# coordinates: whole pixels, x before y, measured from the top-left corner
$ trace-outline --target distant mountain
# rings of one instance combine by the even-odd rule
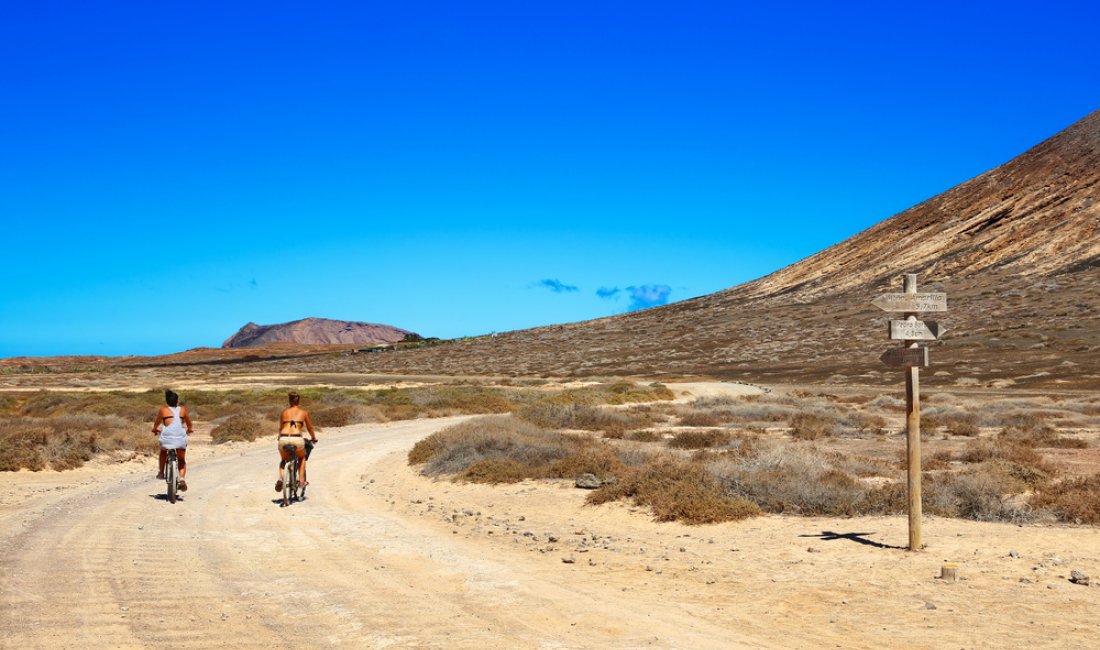
[[[869,304],[877,294],[902,291],[901,275],[917,272],[920,291],[946,291],[949,312],[930,316],[949,329],[942,341],[934,342],[927,381],[934,386],[1037,386],[1096,389],[1100,384],[1100,115],[1098,110],[1009,162],[892,217],[847,240],[763,278],[709,295],[647,310],[583,322],[535,328],[441,346],[346,360],[347,370],[532,375],[704,375],[801,382],[872,383],[897,382],[898,372],[879,363],[879,355],[892,344],[886,337],[887,314]]]
[[[232,348],[255,347],[275,343],[289,343],[309,345],[327,345],[342,344],[367,346],[394,343],[409,339],[419,339],[419,336],[406,330],[387,325],[316,318],[306,318],[299,320],[275,325],[259,325],[250,322],[223,343],[221,348]]]

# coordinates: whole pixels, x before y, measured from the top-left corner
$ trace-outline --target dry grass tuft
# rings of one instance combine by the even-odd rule
[[[868,511],[867,494],[870,489],[853,477],[844,465],[846,460],[843,456],[825,454],[810,446],[759,442],[753,441],[744,444],[735,452],[721,455],[708,462],[708,469],[725,488],[728,494],[752,501],[768,512],[797,514],[850,516]]]
[[[831,435],[837,424],[834,418],[818,413],[801,412],[792,415],[789,421],[792,437],[801,440],[812,440]]]
[[[638,505],[650,507],[656,521],[678,521],[689,524],[704,524],[740,520],[760,514],[760,509],[752,502],[739,498],[727,496],[718,481],[699,463],[680,461],[668,458],[661,458],[627,475],[616,483],[604,486],[592,493],[587,500],[593,505],[627,498]]]
[[[626,473],[627,467],[611,448],[596,441],[550,432],[523,421],[508,417],[486,417],[460,424],[438,432],[417,443],[409,453],[409,464],[423,464],[425,475],[451,474],[462,480],[493,483],[510,482],[531,478],[575,478],[585,473],[591,473],[602,479]]]
[[[28,417],[0,418],[0,471],[14,471],[24,468],[34,470],[50,469],[63,470],[79,467],[99,453],[124,451],[147,454],[153,453],[158,447],[156,439],[145,426],[135,424],[116,416],[77,414],[48,417]]]
[[[213,444],[221,444],[231,441],[253,441],[263,433],[264,425],[256,416],[242,413],[230,416],[227,420],[216,427],[210,432]]]
[[[660,432],[646,429],[628,432],[624,435],[624,439],[633,441],[650,443],[664,441],[664,436]]]
[[[527,465],[545,466],[569,454],[572,448],[569,440],[560,434],[549,432],[528,423],[504,416],[478,418],[442,430],[417,443],[409,453],[409,463],[426,465],[422,473],[429,475],[457,474],[478,461],[509,458]]]
[[[722,424],[722,420],[714,412],[702,412],[697,411],[687,413],[681,416],[679,424],[682,426],[701,427],[715,427]]]
[[[1049,510],[1061,521],[1080,524],[1100,525],[1100,473],[1089,477],[1081,477],[1052,483],[1039,490],[1029,501],[1033,507]]]
[[[601,431],[610,437],[622,437],[626,431],[648,424],[648,420],[641,414],[610,410],[583,404],[560,404],[552,402],[540,402],[521,409],[515,414],[517,418],[546,429]]]
[[[723,430],[709,430],[705,431],[688,431],[677,433],[668,443],[669,447],[680,449],[710,449],[725,446],[731,441],[732,437],[730,432]]]

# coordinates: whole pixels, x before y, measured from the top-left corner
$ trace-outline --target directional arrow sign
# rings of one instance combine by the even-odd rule
[[[889,339],[894,340],[938,340],[947,329],[934,321],[903,320],[889,320]]]
[[[872,304],[885,311],[898,312],[942,312],[947,311],[946,293],[892,293],[881,295],[872,300]]]
[[[930,365],[928,352],[928,348],[923,346],[914,348],[904,348],[900,347],[888,349],[880,358],[883,363],[890,366],[909,367],[927,367]]]

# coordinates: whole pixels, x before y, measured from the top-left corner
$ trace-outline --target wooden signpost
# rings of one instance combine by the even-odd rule
[[[880,358],[886,365],[906,368],[906,415],[908,484],[909,532],[909,549],[914,551],[922,548],[921,533],[922,504],[921,499],[921,465],[919,390],[919,367],[929,367],[928,347],[919,345],[918,341],[937,340],[947,330],[936,322],[918,320],[918,312],[945,312],[947,308],[946,293],[917,293],[917,274],[905,274],[904,279],[904,294],[884,294],[874,299],[872,304],[885,311],[904,313],[904,320],[891,320],[889,324],[889,339],[902,341],[901,347],[889,349]]]

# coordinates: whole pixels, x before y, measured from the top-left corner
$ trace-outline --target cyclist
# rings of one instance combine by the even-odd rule
[[[303,427],[309,434],[312,442],[316,443],[317,439],[314,429],[307,411],[299,407],[300,397],[296,391],[288,393],[289,407],[283,410],[280,419],[279,435],[277,445],[280,456],[279,475],[275,488],[276,492],[281,492],[283,488],[282,472],[286,464],[290,459],[290,454],[284,449],[284,445],[293,445],[299,462],[299,483],[303,488],[309,484],[305,479],[306,473],[305,440],[303,434]]]
[[[159,434],[160,449],[157,479],[163,480],[168,449],[176,449],[180,474],[179,487],[181,491],[187,491],[187,485],[184,479],[186,472],[186,458],[187,436],[193,432],[193,425],[185,406],[179,405],[179,396],[171,390],[166,390],[165,394],[166,406],[159,408],[152,430],[154,435]]]

